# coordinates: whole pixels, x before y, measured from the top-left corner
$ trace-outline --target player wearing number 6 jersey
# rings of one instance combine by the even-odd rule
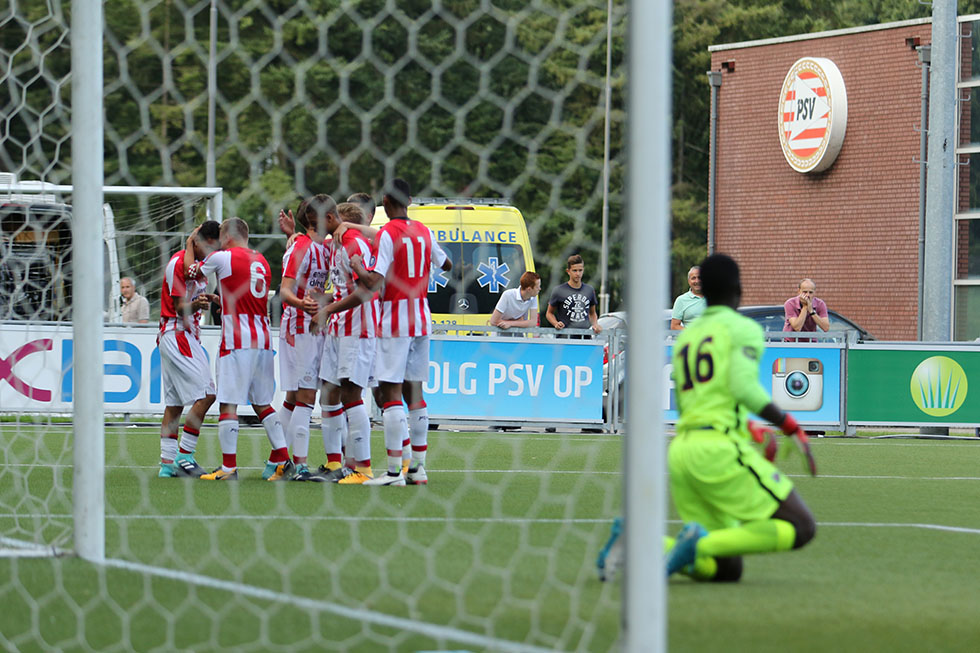
[[[219,282],[222,310],[221,341],[217,366],[217,397],[220,409],[219,436],[223,457],[222,466],[210,474],[202,476],[202,480],[229,480],[237,478],[238,405],[250,403],[264,426],[272,448],[263,478],[271,480],[285,477],[294,468],[288,456],[282,427],[276,413],[270,406],[274,392],[274,362],[267,306],[271,271],[268,263],[262,254],[248,248],[248,226],[240,218],[231,218],[220,225],[220,243],[223,249],[208,256],[201,267],[201,275],[215,274]]]
[[[805,434],[791,415],[777,408],[759,382],[759,362],[764,349],[762,330],[755,322],[735,312],[741,296],[738,265],[731,258],[716,253],[701,263],[702,289],[709,308],[680,335],[674,345],[672,366],[680,418],[668,454],[671,494],[678,513],[686,523],[675,540],[667,540],[667,575],[679,571],[698,580],[737,581],[742,573],[742,555],[792,550],[803,546],[814,537],[816,528],[813,516],[793,486],[792,481],[772,464],[776,447],[767,445],[765,457],[751,445],[751,438],[761,442],[773,438],[769,430],[746,419],[752,412],[779,426],[805,454],[811,474],[817,473]],[[614,532],[598,561],[600,576],[606,576],[606,562],[614,556],[618,531],[614,525]]]

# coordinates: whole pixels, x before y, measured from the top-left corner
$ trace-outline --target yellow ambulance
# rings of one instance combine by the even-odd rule
[[[503,290],[518,287],[523,272],[535,270],[531,247],[524,218],[518,209],[501,199],[455,198],[414,198],[408,209],[409,218],[426,224],[454,264],[449,273],[438,269],[431,271],[428,297],[434,323],[456,325],[486,325]],[[379,206],[371,226],[378,229],[387,222],[383,207]]]

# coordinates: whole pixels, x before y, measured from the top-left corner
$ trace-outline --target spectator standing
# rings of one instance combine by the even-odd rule
[[[582,257],[576,254],[568,257],[566,271],[569,277],[569,281],[554,288],[549,301],[546,318],[557,331],[566,328],[591,328],[597,335],[602,330],[598,322],[596,309],[597,301],[595,290],[591,285],[583,283],[584,265]]]
[[[701,289],[700,266],[693,266],[689,271],[687,276],[690,290],[676,297],[672,310],[670,326],[670,330],[681,330],[688,326],[691,322],[703,313],[707,305]]]
[[[815,332],[818,326],[824,332],[829,331],[830,323],[825,302],[815,296],[815,284],[810,278],[805,278],[798,284],[798,295],[790,298],[784,304],[785,321],[783,332]]]
[[[149,323],[149,304],[146,298],[136,293],[133,279],[129,277],[125,277],[120,280],[120,292],[122,297],[121,318],[123,323]]]
[[[528,271],[521,276],[519,287],[505,290],[501,295],[490,319],[490,325],[505,329],[512,327],[533,327],[538,325],[538,307],[537,298],[540,292],[541,284],[540,276],[534,272]]]

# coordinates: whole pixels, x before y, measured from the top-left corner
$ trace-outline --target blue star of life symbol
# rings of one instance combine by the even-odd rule
[[[430,271],[430,275],[428,287],[428,292],[433,293],[437,292],[437,287],[443,287],[447,286],[449,279],[444,270],[440,268],[434,268]]]
[[[478,280],[479,286],[484,287],[489,285],[489,291],[493,293],[499,293],[502,287],[505,288],[509,284],[509,280],[506,275],[509,270],[509,266],[505,263],[499,265],[497,257],[490,257],[488,262],[489,264],[481,262],[477,269],[482,275]]]

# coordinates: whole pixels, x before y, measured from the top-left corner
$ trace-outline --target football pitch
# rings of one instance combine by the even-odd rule
[[[553,650],[608,651],[618,647],[621,582],[601,584],[593,563],[621,503],[622,440],[619,436],[439,431],[430,434],[428,487],[382,488],[260,481],[260,468],[269,447],[261,429],[242,428],[239,483],[215,483],[156,478],[159,447],[156,426],[106,429],[106,567],[71,558],[0,558],[0,646],[10,650],[458,650]],[[822,438],[813,442],[821,477],[804,477],[798,460],[782,462],[820,523],[816,539],[801,551],[747,558],[742,582],[730,585],[697,584],[680,577],[669,581],[669,645],[675,651],[980,650],[974,562],[980,538],[980,442]],[[5,423],[0,430],[0,535],[18,540],[37,530],[70,547],[72,458],[70,427]],[[212,426],[205,426],[197,458],[206,467],[220,460]],[[373,452],[383,452],[380,432],[374,432]],[[680,527],[672,512],[669,532]],[[315,428],[311,452],[320,446]]]

